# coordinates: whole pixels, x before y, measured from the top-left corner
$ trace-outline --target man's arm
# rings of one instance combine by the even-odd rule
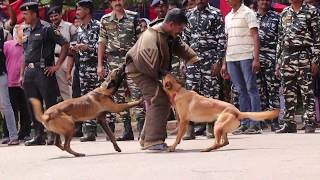
[[[12,8],[10,4],[9,0],[5,0],[3,3],[3,6],[4,4],[7,8],[8,13],[10,18],[7,23],[8,23],[7,26],[5,26],[6,29],[10,31],[12,27],[13,28],[14,27],[17,21],[16,14],[14,10]]]
[[[24,72],[26,67],[25,63],[25,59],[23,59],[21,63],[20,72],[19,83],[21,87],[22,87],[24,79]]]
[[[193,49],[189,47],[186,43],[179,38],[179,39],[176,40],[173,50],[174,55],[175,55],[179,57],[185,61],[186,65],[191,64],[193,64],[199,61],[197,55]]]
[[[108,41],[107,36],[107,31],[106,27],[108,22],[102,16],[100,23],[101,21],[100,28],[98,44],[98,60],[97,73],[100,78],[104,78],[105,74],[105,70],[103,66],[103,62],[104,60],[107,41]]]
[[[259,39],[258,28],[252,28],[251,27],[250,32],[252,36],[254,45],[253,60],[252,67],[252,71],[255,72],[259,71],[260,67],[259,53],[260,51],[260,43]]]

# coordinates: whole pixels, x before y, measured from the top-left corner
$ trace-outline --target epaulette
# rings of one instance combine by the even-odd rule
[[[131,11],[129,10],[125,10],[125,12],[126,14],[135,16],[138,15],[138,12]]]

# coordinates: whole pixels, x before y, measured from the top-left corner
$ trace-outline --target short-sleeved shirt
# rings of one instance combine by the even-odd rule
[[[85,51],[80,51],[79,54],[80,61],[96,60],[97,56],[97,54],[98,44],[97,44],[99,37],[100,26],[100,22],[94,19],[90,19],[92,20],[85,26],[85,25],[80,26],[77,31],[77,43],[79,44],[84,43],[82,44],[87,44],[89,48]]]
[[[107,14],[102,17],[100,22],[101,22],[99,38],[99,42],[104,42],[106,45],[106,52],[109,53],[117,53],[122,52],[120,51],[126,52],[134,45],[137,40],[139,33],[140,35],[141,29],[139,23],[139,17],[137,12],[130,11],[126,9],[124,15],[122,19],[118,20],[114,12]]]
[[[68,42],[60,35],[55,33],[55,32],[52,26],[48,23],[44,21],[39,20],[36,25],[34,29],[33,29],[29,26],[24,29],[24,35],[27,36],[27,37],[24,43],[23,43],[25,59],[25,63],[35,63],[40,62],[41,56],[45,59],[45,64],[46,66],[50,66],[54,64],[54,51],[56,44],[63,45]]]
[[[77,28],[71,23],[61,20],[60,24],[57,26],[53,26],[57,34],[61,34],[67,42],[70,42],[73,36],[76,35],[77,31]],[[55,50],[55,54],[59,54],[61,50],[61,46],[58,44],[57,43]]]
[[[14,40],[9,40],[4,43],[4,54],[6,57],[6,65],[8,77],[8,87],[19,87],[20,85],[19,81],[20,75],[21,62],[23,61],[23,48],[21,44]]]
[[[232,10],[225,18],[225,31],[227,35],[227,42],[226,61],[237,61],[249,59],[253,59],[253,55],[254,45],[253,38],[250,32],[250,29],[258,27],[257,18],[255,14],[251,9],[246,6],[242,4],[237,11]]]

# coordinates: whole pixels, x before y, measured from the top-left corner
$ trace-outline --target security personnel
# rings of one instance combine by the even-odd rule
[[[190,23],[185,30],[183,36],[185,41],[197,54],[201,63],[187,66],[186,75],[186,88],[197,92],[206,97],[211,97],[219,100],[219,96],[221,87],[221,78],[219,74],[220,69],[225,53],[225,47],[226,43],[223,19],[220,10],[217,9],[209,5],[208,0],[196,0],[197,6],[186,14]],[[193,123],[190,123],[188,129],[186,136],[185,135],[184,140],[195,139]],[[207,131],[206,133],[208,138],[212,138],[212,125],[210,122],[207,126]]]
[[[260,90],[261,106],[261,110],[271,110],[279,107],[279,97],[280,81],[276,77],[274,71],[275,71],[276,57],[276,48],[278,40],[278,34],[279,16],[277,13],[270,9],[272,0],[258,0],[258,10],[256,13],[259,26],[258,30],[260,42],[260,56],[259,54],[261,68],[257,76],[257,83]],[[278,120],[277,118],[271,122],[271,130],[274,131],[279,129]]]
[[[279,30],[279,38],[277,48],[277,62],[276,71],[278,76],[281,76],[281,83],[283,87],[283,92],[285,100],[285,106],[283,119],[285,123],[281,129],[275,132],[278,133],[297,133],[296,124],[294,119],[295,111],[295,107],[297,103],[297,89],[300,87],[304,107],[305,133],[315,133],[315,105],[312,84],[312,75],[315,75],[318,71],[318,66],[320,54],[320,20],[319,11],[313,6],[304,3],[303,0],[291,0],[291,6],[284,9],[280,15]]]
[[[157,15],[157,17],[154,21],[153,19],[153,22],[158,20],[160,19],[164,19],[167,13],[168,9],[168,4],[167,0],[153,0],[151,6],[152,7],[154,7],[156,11]]]
[[[99,62],[98,69],[98,74],[102,79],[104,76],[103,63],[106,51],[108,58],[107,62],[109,70],[112,70],[122,65],[125,61],[125,56],[129,49],[134,45],[138,38],[138,36],[141,32],[139,21],[138,13],[127,10],[124,9],[124,0],[113,0],[110,2],[113,10],[111,13],[104,15],[101,19],[101,25],[99,38],[98,57]],[[138,88],[130,78],[127,78],[125,85],[119,88],[115,96],[115,100],[119,103],[125,102],[126,96],[126,90],[128,87],[131,94],[132,100],[138,100],[141,95],[140,91]],[[117,138],[118,141],[134,140],[134,137],[131,125],[130,111],[126,110],[120,114],[120,120],[122,120],[124,124],[124,132],[122,137]],[[135,108],[136,119],[138,122],[138,128],[140,134],[144,123],[144,110],[143,105]],[[110,122],[115,122],[115,115],[108,113]]]
[[[77,4],[77,16],[81,22],[81,26],[77,29],[77,43],[71,46],[71,50],[79,55],[79,73],[80,83],[81,95],[84,95],[91,91],[97,87],[101,84],[97,75],[97,67],[98,63],[97,56],[97,45],[99,34],[100,26],[100,22],[92,18],[93,8],[93,4],[92,0],[80,0]],[[83,123],[83,137],[79,138],[81,142],[91,141],[95,141],[96,129],[97,126],[95,120],[88,120]]]
[[[47,15],[48,15],[53,27],[54,27],[56,33],[59,34],[64,37],[67,42],[71,42],[70,41],[76,34],[77,29],[76,28],[73,24],[62,20],[61,7],[57,6],[53,6],[48,10]],[[56,78],[59,86],[60,92],[61,95],[64,100],[69,99],[72,97],[72,90],[68,82],[68,76],[67,78],[68,73],[67,64],[67,60],[65,60],[61,67],[56,73]],[[61,46],[57,44],[55,50],[55,62],[57,62],[58,61],[61,49]]]
[[[21,80],[23,81],[23,85],[27,98],[34,97],[44,101],[47,109],[48,108],[54,105],[59,101],[62,100],[59,91],[55,76],[55,72],[60,68],[66,56],[68,50],[69,44],[65,41],[63,37],[55,33],[54,29],[50,25],[50,24],[40,20],[38,10],[38,3],[34,2],[29,2],[23,4],[20,8],[23,13],[25,23],[29,26],[24,29],[24,32],[26,38],[23,44],[25,55],[25,61],[22,65]],[[44,130],[43,125],[36,120],[34,116],[32,116],[35,133],[35,137],[25,143],[26,146],[37,145],[45,145]],[[56,44],[61,45],[61,51],[59,59],[55,65],[54,59],[54,50]]]

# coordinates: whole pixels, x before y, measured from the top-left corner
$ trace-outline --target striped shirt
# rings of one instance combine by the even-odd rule
[[[235,13],[233,9],[226,17],[225,20],[225,31],[227,35],[227,42],[226,61],[238,61],[242,60],[253,59],[253,53],[254,47],[253,38],[250,32],[250,28],[257,28],[258,24],[257,19],[254,12],[249,8],[242,4],[239,9]]]

